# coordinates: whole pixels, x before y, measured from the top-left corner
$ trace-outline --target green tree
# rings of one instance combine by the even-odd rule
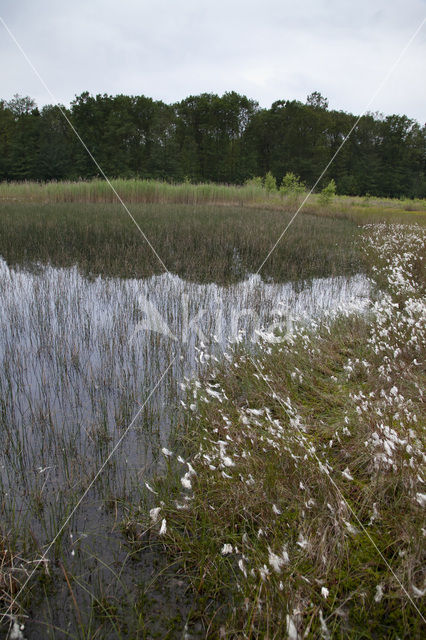
[[[245,156],[242,146],[242,138],[252,115],[257,109],[257,103],[234,92],[229,92],[220,97],[215,94],[204,93],[198,96],[191,96],[175,105],[176,115],[176,137],[179,149],[180,164],[184,175],[189,175],[197,180],[210,180],[218,182],[243,182],[249,172],[245,160]]]
[[[39,163],[40,133],[40,114],[33,101],[26,98],[22,99],[22,104],[15,96],[17,105],[13,106],[12,112],[15,122],[15,126],[13,130],[13,134],[10,140],[9,155],[9,160],[10,164],[8,173],[10,179],[17,180],[38,180],[42,178]]]
[[[321,92],[315,91],[307,96],[306,104],[315,108],[328,109],[328,99],[322,96]]]
[[[5,106],[11,111],[15,119],[19,119],[21,116],[30,114],[32,112],[36,109],[36,103],[31,97],[27,96],[20,96],[19,94],[15,94],[11,100],[5,102]]]
[[[277,191],[277,186],[276,179],[270,171],[265,175],[264,184],[265,190],[266,190],[268,194]]]
[[[41,180],[60,180],[68,178],[73,172],[73,142],[74,134],[65,119],[61,110],[70,117],[69,111],[63,106],[46,105],[41,111],[39,125],[38,176]]]
[[[16,130],[16,124],[14,116],[11,110],[7,107],[7,103],[0,99],[0,180],[8,180],[11,176],[12,165],[11,158],[11,150]]]
[[[263,189],[264,185],[263,180],[261,176],[255,176],[251,178],[250,178],[245,181],[245,185],[258,189]]]
[[[336,193],[336,184],[333,178],[322,190],[319,197],[319,201],[322,206],[326,206],[331,203]]]
[[[283,195],[297,195],[305,191],[305,186],[297,175],[292,172],[287,172],[283,178],[280,187],[280,193]]]

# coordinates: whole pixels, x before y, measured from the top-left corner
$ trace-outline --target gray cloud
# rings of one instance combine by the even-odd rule
[[[169,0],[145,1],[77,0],[70,2],[47,0],[12,2],[2,0],[0,13],[39,71],[58,100],[66,104],[80,92],[143,94],[170,102],[204,91],[220,93],[233,89],[258,100],[263,107],[278,99],[304,99],[312,90],[319,90],[328,97],[331,107],[359,113],[363,110],[382,79],[426,13],[426,0],[360,1],[355,3],[344,0],[303,0],[298,3],[274,0],[217,0],[213,3],[200,0]],[[369,109],[390,113],[404,113],[421,121],[425,121],[424,92],[426,32],[425,25],[391,78]],[[8,98],[14,93],[29,94],[42,106],[51,100],[3,28],[0,25],[1,97]]]

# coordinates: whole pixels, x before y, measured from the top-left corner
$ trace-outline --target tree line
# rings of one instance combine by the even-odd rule
[[[31,98],[16,95],[10,100],[0,100],[0,181],[34,180],[38,181],[90,179],[98,174],[98,170],[63,116],[64,112],[108,177],[139,177],[172,181],[215,182],[241,184],[254,177],[271,173],[279,183],[289,171],[311,187],[358,119],[356,115],[329,109],[327,100],[318,92],[313,92],[304,103],[294,100],[278,100],[268,109],[260,108],[257,102],[235,92],[228,92],[221,96],[209,93],[189,97],[172,105],[143,96],[109,95],[91,95],[85,92],[73,99],[69,107],[49,105],[39,109]],[[426,127],[404,115],[383,115],[379,113],[368,113],[362,117],[329,169],[320,188],[333,178],[339,194],[397,197],[426,197]]]

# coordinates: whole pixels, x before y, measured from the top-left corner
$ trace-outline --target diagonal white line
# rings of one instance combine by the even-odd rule
[[[424,622],[426,622],[426,620],[421,612],[404,586],[377,546],[375,542],[358,517],[354,510],[345,498],[340,489],[330,474],[326,474],[330,480],[339,495],[357,522],[360,527],[366,535],[373,546],[408,598],[413,606]],[[266,383],[272,393],[287,414],[289,415],[288,411],[284,404],[279,397],[274,391],[271,385],[264,375],[260,368],[250,355],[249,358],[259,373],[261,377]],[[301,441],[307,452],[310,453],[304,443],[303,438],[303,434],[296,424],[295,428],[301,437]],[[314,450],[313,455],[321,468],[322,464],[315,451]]]
[[[109,186],[120,203],[123,207],[146,242],[166,272],[169,273],[167,268],[148,238],[139,225],[123,200],[105,173],[68,117],[66,113],[28,56],[2,17],[0,15],[0,21],[11,38],[25,59],[28,64],[35,74],[60,111],[62,115],[93,162]]]
[[[131,421],[114,446],[77,502],[70,513],[63,522],[59,530],[49,544],[41,557],[36,561],[33,569],[21,586],[18,592],[14,597],[11,603],[7,609],[2,615],[0,619],[0,623],[8,616],[9,612],[30,580],[41,563],[46,562],[46,557],[50,550],[57,540],[88,493],[91,488],[103,471],[105,467],[116,451],[119,447],[129,431],[156,390],[175,361],[177,357],[176,355],[169,364]]]
[[[426,21],[425,17],[416,29],[380,83],[361,114],[356,120],[352,127],[339,146],[304,199],[267,255],[256,272],[257,275],[274,251],[289,228],[327,171],[336,158],[347,141],[362,118],[368,110],[370,106],[380,92],[395,70],[401,60]]]

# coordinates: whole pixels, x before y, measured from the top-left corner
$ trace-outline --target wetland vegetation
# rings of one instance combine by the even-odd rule
[[[393,379],[401,369],[386,373],[386,401],[399,402],[404,421],[383,424],[403,439],[412,426],[407,445],[420,452],[419,354],[415,345],[404,351],[403,341],[417,334],[422,302],[424,201],[337,197],[324,204],[315,196],[301,212],[258,275],[256,271],[304,198],[304,193],[283,194],[255,183],[237,187],[118,179],[113,183],[170,272],[166,274],[127,214],[100,180],[74,183],[0,184],[0,334],[1,478],[0,599],[5,633],[23,625],[26,638],[127,638],[282,637],[294,631],[315,638],[324,623],[332,637],[362,637],[362,629],[371,624],[377,637],[388,637],[384,619],[390,613],[401,636],[408,627],[415,638],[420,629],[415,609],[401,594],[363,537],[345,535],[345,521],[352,522],[314,463],[312,446],[323,464],[339,470],[338,486],[364,523],[375,513],[370,485],[378,488],[376,507],[382,520],[372,518],[374,539],[415,601],[422,589],[419,565],[419,505],[404,493],[414,474],[404,467],[400,476],[376,472],[356,430],[371,439],[360,394],[374,393],[379,402],[370,411],[382,411],[380,356],[375,359],[371,333],[381,320],[370,306],[371,296],[390,310],[388,299],[367,278],[382,273],[382,288],[390,277],[380,259],[380,240],[390,230],[380,222],[416,222],[411,238],[391,245],[413,263],[412,292],[392,291],[405,310],[408,298],[417,300],[410,317],[400,316],[407,333],[393,336],[389,349],[402,350],[395,360],[407,373],[404,390]],[[363,589],[368,594],[379,585],[381,590],[379,613],[362,607]],[[388,495],[399,495],[395,508],[380,510]],[[272,336],[295,330],[285,347]],[[367,222],[375,244],[365,256]],[[98,478],[97,472],[119,442],[117,449]],[[407,553],[406,560],[392,563],[396,552]],[[368,565],[369,577],[364,585],[361,574]],[[363,378],[362,361],[372,366]],[[67,522],[83,493],[84,501]],[[284,564],[283,545],[292,562]],[[321,565],[319,549],[330,562]],[[406,513],[397,527],[401,508]]]
[[[77,264],[86,275],[102,275],[140,278],[163,272],[164,268],[146,243],[123,208],[117,204],[71,203],[45,204],[2,204],[2,214],[0,220],[0,254],[11,264],[31,264],[39,261],[57,266],[70,266]],[[203,282],[229,283],[238,281],[257,271],[269,251],[291,217],[291,213],[273,209],[165,204],[133,204],[132,214],[169,271],[187,279]],[[354,274],[360,270],[359,253],[356,246],[357,224],[350,220],[304,214],[289,229],[287,242],[277,248],[262,270],[263,277],[281,281]]]
[[[207,638],[421,638],[424,631],[425,560],[424,553],[424,467],[425,453],[424,374],[425,320],[424,279],[425,233],[418,227],[378,225],[365,229],[363,242],[381,290],[372,291],[372,303],[361,313],[350,306],[335,310],[325,318],[294,326],[293,331],[263,332],[254,354],[240,345],[226,351],[221,362],[213,364],[201,383],[187,383],[187,415],[174,452],[167,452],[170,462],[168,474],[157,479],[149,520],[173,558],[179,558],[204,605],[203,620]]]

